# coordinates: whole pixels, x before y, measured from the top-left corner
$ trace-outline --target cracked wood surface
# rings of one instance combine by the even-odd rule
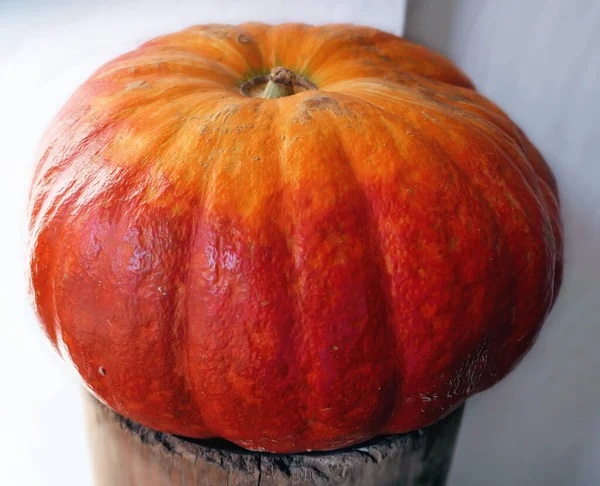
[[[262,486],[299,485],[359,485],[442,486],[446,479],[462,414],[462,408],[431,427],[403,435],[383,436],[351,448],[330,452],[281,455],[247,451],[220,439],[204,440],[190,440],[152,430],[115,413],[86,392],[85,404],[96,486],[151,486],[258,485]]]

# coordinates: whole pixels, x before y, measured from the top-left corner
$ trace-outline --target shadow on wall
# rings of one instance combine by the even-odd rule
[[[467,406],[449,482],[449,486],[489,485],[540,485],[551,486],[600,484],[600,412],[597,405],[600,401],[600,355],[597,351],[600,334],[600,172],[598,140],[600,136],[600,44],[600,1],[532,0],[525,2],[515,0],[411,0],[407,14],[406,37],[449,56],[471,77],[480,91],[496,102],[520,125],[543,154],[556,175],[559,184],[565,236],[565,271],[561,294],[534,347],[514,372],[494,388],[470,400]]]
[[[450,56],[450,47],[452,43],[452,37],[455,32],[454,26],[455,22],[455,18],[460,0],[453,0],[433,1],[409,0],[407,8],[407,22],[405,28],[405,37],[413,41],[435,50],[447,56]]]

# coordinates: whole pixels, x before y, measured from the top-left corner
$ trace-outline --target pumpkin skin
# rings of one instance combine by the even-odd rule
[[[556,182],[538,151],[499,108],[476,92],[469,79],[441,55],[376,29],[344,25],[328,26],[243,24],[198,26],[157,38],[103,66],[76,92],[51,125],[43,139],[30,196],[30,279],[35,308],[47,335],[65,360],[71,361],[88,388],[115,411],[154,429],[196,438],[221,437],[249,449],[284,453],[341,448],[381,434],[399,433],[430,425],[506,375],[530,348],[559,291],[562,272],[562,242]],[[318,88],[273,100],[240,95],[240,83],[281,65],[309,79]]]

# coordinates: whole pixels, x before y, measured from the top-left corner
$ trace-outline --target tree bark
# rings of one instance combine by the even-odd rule
[[[125,418],[114,412],[86,392],[85,404],[96,486],[198,486],[202,485],[319,486],[323,485],[424,486],[442,486],[445,482],[452,458],[454,446],[462,415],[462,407],[434,425],[421,430],[405,434],[378,437],[366,443],[337,451],[281,455],[248,451],[220,439],[206,440],[187,439],[155,431]]]

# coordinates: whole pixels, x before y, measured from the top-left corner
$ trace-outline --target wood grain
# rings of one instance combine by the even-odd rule
[[[333,452],[280,455],[247,451],[222,440],[190,440],[152,430],[118,415],[85,391],[85,404],[89,439],[96,486],[255,485],[266,486],[295,485],[360,485],[441,486],[445,483],[463,410],[459,409],[433,426],[407,434],[380,437],[359,446]]]

